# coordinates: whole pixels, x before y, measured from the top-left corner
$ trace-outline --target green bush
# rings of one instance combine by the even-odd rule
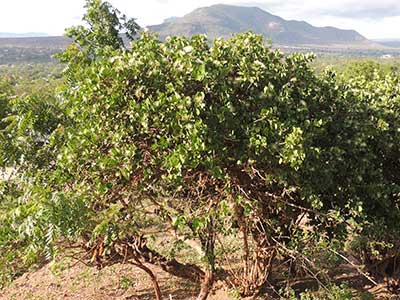
[[[130,262],[146,271],[143,261],[159,265],[169,273],[203,283],[201,292],[204,300],[214,280],[226,267],[228,252],[223,247],[223,238],[236,236],[241,249],[236,254],[243,260],[242,269],[227,269],[231,276],[229,282],[243,295],[256,294],[265,285],[276,262],[285,255],[304,255],[307,244],[322,240],[341,241],[337,246],[340,250],[350,234],[369,235],[377,225],[385,230],[386,243],[396,238],[399,226],[399,174],[393,166],[399,165],[399,107],[398,78],[391,75],[373,82],[360,78],[344,84],[330,71],[318,76],[310,66],[313,55],[294,54],[286,56],[265,46],[265,40],[251,33],[240,34],[229,40],[216,39],[212,44],[203,35],[190,38],[172,37],[162,44],[155,35],[144,34],[127,49],[115,38],[97,39],[99,31],[79,28],[71,31],[77,40],[61,57],[66,66],[64,91],[60,94],[61,114],[31,107],[26,115],[29,126],[9,137],[17,151],[2,153],[17,165],[33,162],[20,203],[26,212],[17,223],[22,244],[51,255],[57,251],[57,241],[67,240],[81,246],[92,263],[99,267],[119,262]],[[169,258],[162,254],[166,243],[146,243],[149,238],[189,244],[199,253],[190,265],[178,261],[179,246]],[[29,141],[37,123],[41,130],[49,130],[38,145]],[[95,7],[89,6],[88,18],[92,18]],[[22,151],[24,159],[11,159]],[[27,147],[39,150],[25,155]],[[92,34],[85,41],[85,30]],[[106,25],[119,28],[115,22]],[[11,243],[6,237],[1,244]]]

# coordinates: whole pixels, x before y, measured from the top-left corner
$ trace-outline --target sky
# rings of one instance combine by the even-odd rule
[[[256,6],[286,19],[304,20],[315,26],[333,26],[344,29],[354,29],[369,39],[384,38],[400,38],[400,0],[252,0],[248,1],[244,0],[134,0],[108,0],[111,4],[129,17],[134,17],[141,26],[160,24],[164,19],[174,16],[182,16],[197,8],[220,3],[251,6]],[[41,32],[53,35],[61,35],[66,27],[79,24],[84,11],[84,0],[0,0],[0,32],[24,33],[29,32]]]

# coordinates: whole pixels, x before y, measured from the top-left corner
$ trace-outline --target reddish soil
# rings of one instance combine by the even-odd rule
[[[0,291],[0,300],[105,300],[151,300],[155,299],[151,282],[146,273],[130,265],[116,265],[99,270],[80,263],[79,264],[65,259],[55,263],[46,265],[39,269],[25,274],[16,280],[8,287]],[[192,283],[172,276],[158,268],[150,267],[157,277],[165,300],[195,300],[200,287]],[[350,268],[343,268],[341,276],[337,276],[338,283],[350,281],[354,286],[358,285],[361,290],[370,292],[376,300],[400,300],[400,296],[389,293],[383,284],[376,286],[365,286],[365,279]],[[220,289],[211,294],[208,300],[226,300],[233,299],[226,290]],[[302,280],[292,283],[293,289],[297,287],[302,290],[307,287],[307,281]],[[262,299],[274,299],[266,296]]]
[[[151,282],[145,273],[134,267],[127,265],[117,265],[99,270],[80,264],[71,267],[67,264],[57,263],[59,264],[47,265],[36,271],[28,273],[15,280],[11,286],[0,292],[0,299],[5,300],[59,300],[63,299],[78,300],[150,300],[154,300],[154,295]],[[171,276],[161,270],[162,269],[152,268],[158,279],[165,300],[188,300],[195,299],[199,288],[195,285]],[[218,291],[216,295],[210,297],[210,299],[219,300],[229,299],[224,292]]]

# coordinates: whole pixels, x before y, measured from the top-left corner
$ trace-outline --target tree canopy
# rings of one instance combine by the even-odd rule
[[[393,74],[368,80],[360,77],[346,83],[329,70],[318,76],[310,65],[314,55],[302,54],[285,55],[268,47],[262,37],[251,33],[240,34],[228,40],[217,39],[211,43],[204,35],[191,38],[172,37],[161,43],[155,35],[144,33],[126,49],[118,32],[123,28],[118,12],[104,1],[87,1],[86,19],[90,28],[78,27],[68,32],[76,41],[61,57],[67,64],[64,89],[56,99],[55,106],[47,101],[15,101],[11,108],[20,118],[25,117],[27,126],[8,135],[16,150],[1,153],[15,166],[35,160],[33,172],[24,178],[24,187],[14,212],[1,220],[0,252],[9,253],[10,237],[19,240],[27,252],[54,255],[60,247],[59,240],[72,242],[84,249],[91,263],[100,267],[119,262],[131,262],[152,276],[157,293],[157,282],[143,262],[160,265],[165,271],[203,284],[199,298],[205,300],[215,278],[228,273],[228,283],[244,295],[255,295],[269,281],[272,268],[285,256],[310,257],[309,249],[320,244],[342,250],[349,236],[364,242],[357,245],[371,257],[374,249],[391,260],[398,257],[397,247],[400,224],[400,178],[396,168],[399,164],[399,78]],[[229,254],[221,241],[236,236],[238,251]],[[195,251],[192,262],[181,262],[177,253],[186,250]],[[243,261],[237,269],[227,267],[235,260]],[[129,22],[131,37],[137,28]],[[160,243],[158,239],[166,237],[168,242]],[[379,242],[379,249],[370,241]]]

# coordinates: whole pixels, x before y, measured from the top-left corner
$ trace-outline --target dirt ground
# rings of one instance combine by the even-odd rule
[[[46,265],[39,269],[25,274],[16,280],[8,287],[0,291],[0,300],[106,300],[151,300],[155,299],[151,281],[146,273],[134,266],[119,264],[99,270],[71,260],[66,259]],[[170,300],[195,300],[199,290],[199,286],[172,276],[158,268],[150,266],[157,278],[163,294],[163,299]],[[347,281],[351,279],[352,283],[357,283],[372,294],[374,300],[400,300],[400,296],[390,294],[382,283],[377,286],[366,287],[363,278],[351,269],[342,269],[344,278],[338,281]],[[236,299],[227,291],[222,289],[209,296],[209,300],[231,300]],[[299,284],[304,287],[304,281]]]
[[[27,273],[14,281],[12,285],[0,292],[0,300],[60,300],[62,299],[75,300],[154,300],[154,295],[151,282],[146,274],[140,270],[130,265],[116,265],[99,270],[80,264],[71,267],[64,262],[45,266],[34,272]],[[176,278],[171,276],[160,269],[156,268],[152,268],[158,279],[165,300],[190,300],[195,299],[198,292],[198,286]],[[218,291],[209,298],[212,300],[226,300],[230,299],[225,291]]]

